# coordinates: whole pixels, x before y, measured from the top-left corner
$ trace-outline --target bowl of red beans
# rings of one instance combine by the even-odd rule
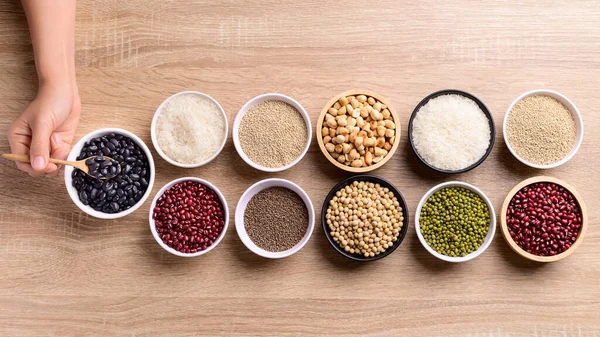
[[[190,257],[199,256],[209,252],[219,244],[226,233],[229,221],[229,215],[227,203],[223,195],[216,186],[205,180],[193,177],[184,177],[172,181],[167,184],[156,194],[149,211],[149,222],[151,231],[158,244],[169,253],[183,257]]]
[[[544,176],[539,176],[522,181],[509,192],[503,204],[500,218],[503,236],[512,249],[520,255],[530,260],[541,262],[553,262],[565,258],[574,252],[581,243],[588,225],[586,208],[581,197],[574,188],[565,182],[556,178]]]

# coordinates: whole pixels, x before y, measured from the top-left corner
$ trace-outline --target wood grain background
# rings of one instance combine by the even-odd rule
[[[488,194],[498,211],[507,192],[521,180],[543,173],[560,178],[577,187],[589,209],[591,226],[578,251],[561,262],[544,265],[527,262],[511,251],[498,230],[491,246],[481,257],[458,266],[435,260],[419,243],[412,225],[402,246],[386,259],[368,265],[345,260],[330,247],[319,227],[303,251],[289,258],[275,262],[255,256],[240,243],[232,224],[222,243],[208,255],[193,259],[179,259],[161,250],[150,234],[147,218],[149,201],[133,214],[121,220],[103,221],[87,217],[70,201],[61,178],[33,180],[6,161],[0,162],[0,336],[255,336],[325,335],[330,336],[386,335],[399,336],[600,336],[600,238],[599,219],[600,97],[600,1],[432,1],[301,1],[249,0],[245,1],[79,0],[77,14],[77,67],[84,114],[76,137],[101,127],[122,127],[134,132],[150,145],[151,116],[165,97],[182,90],[200,90],[220,100],[231,122],[241,105],[259,93],[280,92],[298,99],[313,117],[313,125],[322,106],[336,93],[353,88],[371,89],[390,100],[400,115],[404,131],[413,107],[426,95],[441,88],[469,90],[485,102],[495,117],[497,143],[491,155],[477,170],[456,176],[436,175],[418,163],[410,151],[405,131],[395,157],[374,173],[392,181],[405,195],[412,218],[419,199],[433,184],[454,179],[475,184]],[[512,158],[502,139],[501,121],[508,106],[520,93],[537,88],[555,89],[572,99],[583,113],[586,132],[580,151],[566,166],[546,171],[529,169]],[[211,165],[193,170],[172,167],[154,152],[158,172],[154,192],[171,179],[191,175],[210,180],[225,193],[231,212],[247,186],[266,177],[289,178],[308,191],[318,213],[327,191],[346,175],[325,160],[314,141],[305,159],[287,172],[267,175],[252,169],[237,156],[230,138],[222,154]],[[2,133],[35,95],[37,82],[26,21],[18,0],[0,1],[0,129]],[[5,137],[0,138],[0,152],[9,151]]]

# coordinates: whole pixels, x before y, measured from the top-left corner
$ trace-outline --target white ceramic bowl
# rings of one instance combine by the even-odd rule
[[[193,168],[202,166],[207,164],[217,157],[223,149],[227,139],[228,133],[228,120],[225,112],[221,105],[212,97],[203,93],[195,91],[184,91],[175,94],[165,99],[157,109],[152,120],[151,127],[151,136],[152,142],[158,154],[166,161],[175,166],[186,168]],[[210,157],[204,161],[192,164],[185,164],[177,162],[167,156],[160,147],[157,140],[156,129],[159,115],[162,110],[171,99],[177,96],[183,95],[186,94],[194,94],[205,98],[214,103],[219,109],[225,121],[225,133],[221,144],[217,151]]]
[[[235,211],[235,216],[236,230],[241,240],[248,249],[260,256],[273,259],[283,258],[291,255],[303,248],[310,238],[314,228],[314,208],[310,199],[304,190],[297,185],[285,179],[272,178],[260,181],[249,187],[240,198]],[[299,195],[304,202],[308,211],[308,225],[307,230],[303,238],[293,247],[285,251],[279,252],[269,252],[257,246],[249,237],[245,229],[244,216],[247,204],[254,195],[263,190],[271,187],[282,187],[290,189]]]
[[[548,169],[557,167],[566,163],[574,156],[579,149],[582,142],[584,130],[582,118],[580,113],[576,106],[565,96],[557,92],[549,90],[540,89],[538,90],[533,90],[525,93],[516,98],[508,108],[503,121],[503,135],[505,143],[513,156],[526,165],[539,169]],[[545,165],[535,164],[527,161],[519,156],[509,143],[507,132],[507,123],[509,114],[515,105],[521,100],[527,97],[536,95],[543,95],[553,97],[564,105],[571,113],[575,122],[577,130],[577,134],[574,146],[568,154],[564,158],[557,162]]]
[[[84,205],[79,199],[78,192],[72,185],[72,173],[74,168],[70,166],[65,166],[64,170],[65,184],[69,195],[75,204],[84,212],[94,217],[102,219],[115,219],[123,217],[133,212],[143,204],[151,192],[153,187],[155,176],[155,168],[153,158],[149,149],[143,141],[133,133],[123,129],[117,128],[103,128],[84,135],[72,148],[68,157],[68,161],[76,161],[76,157],[80,154],[85,142],[97,137],[112,133],[119,133],[132,139],[144,152],[148,160],[150,171],[150,178],[147,189],[143,196],[135,205],[124,211],[112,214],[100,212],[95,210],[90,206]]]
[[[151,205],[149,212],[149,223],[152,234],[157,243],[164,249],[171,254],[183,257],[193,257],[203,255],[207,253],[213,249],[221,242],[227,231],[229,220],[229,215],[228,206],[224,196],[218,188],[206,180],[194,177],[184,177],[173,180],[162,187],[155,196]],[[208,247],[205,250],[194,253],[182,253],[170,247],[163,242],[156,230],[155,220],[153,219],[152,215],[158,199],[163,195],[165,191],[169,189],[176,184],[185,181],[193,181],[198,182],[213,190],[218,196],[224,209],[225,221],[224,226],[222,231],[212,245]]]
[[[455,181],[442,183],[430,189],[421,199],[416,210],[415,221],[415,226],[418,238],[421,243],[426,249],[430,253],[439,259],[449,262],[464,262],[473,259],[483,253],[488,248],[494,237],[496,229],[496,218],[493,206],[487,196],[475,186],[463,182]],[[420,215],[422,207],[432,194],[441,189],[449,187],[460,187],[468,189],[480,196],[485,202],[489,210],[490,218],[490,227],[482,245],[475,251],[463,257],[452,257],[441,254],[437,252],[427,244],[420,230]]]
[[[266,172],[278,172],[283,171],[292,167],[302,159],[308,151],[312,137],[312,129],[309,115],[300,103],[290,97],[280,94],[274,93],[270,93],[257,96],[247,102],[240,110],[236,116],[233,126],[233,139],[236,150],[240,157],[248,164],[256,169]],[[304,119],[307,129],[307,142],[301,154],[292,162],[285,166],[281,167],[271,168],[260,165],[254,162],[244,153],[239,140],[239,126],[243,117],[250,108],[255,105],[270,100],[282,101],[287,103],[297,109]]]

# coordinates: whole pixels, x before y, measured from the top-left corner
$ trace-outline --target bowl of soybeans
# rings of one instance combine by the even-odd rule
[[[349,259],[361,262],[367,262],[379,260],[389,255],[397,249],[402,242],[408,230],[409,220],[407,205],[403,196],[397,188],[387,180],[376,176],[363,174],[350,177],[343,180],[334,186],[326,197],[322,209],[321,220],[324,233],[331,246],[340,254]]]
[[[400,130],[399,118],[396,112],[387,100],[376,93],[364,90],[350,90],[339,94],[332,98],[324,107],[318,119],[316,129],[318,145],[325,156],[334,166],[346,171],[356,173],[365,173],[376,169],[384,165],[394,154],[399,144]]]

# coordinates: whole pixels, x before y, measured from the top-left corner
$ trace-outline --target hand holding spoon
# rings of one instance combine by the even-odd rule
[[[103,156],[92,156],[85,159],[77,161],[67,161],[53,158],[49,158],[49,162],[57,164],[72,166],[82,171],[86,174],[98,180],[105,180],[113,178],[121,172],[121,168],[118,162],[109,157]],[[30,159],[29,155],[23,154],[2,154],[2,157],[9,160],[29,163]]]

